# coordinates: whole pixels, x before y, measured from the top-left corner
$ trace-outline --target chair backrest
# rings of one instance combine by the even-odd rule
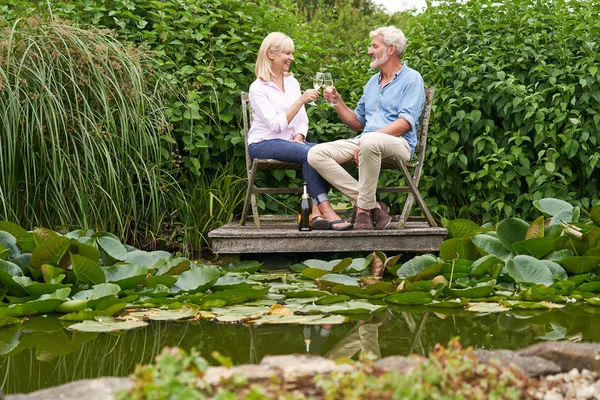
[[[252,111],[251,106],[249,100],[249,93],[245,92],[241,92],[241,100],[243,123],[243,131],[245,151],[246,162],[247,166],[247,170],[250,171],[252,167],[252,162],[249,155],[248,148],[248,135],[249,131],[252,121]]]
[[[417,131],[417,144],[415,148],[415,155],[417,158],[419,167],[423,165],[426,150],[428,130],[429,123],[432,105],[435,92],[434,86],[429,88],[425,88],[425,94],[426,98],[421,115],[419,119],[419,123]]]

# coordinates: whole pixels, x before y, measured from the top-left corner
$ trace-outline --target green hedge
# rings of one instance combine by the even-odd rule
[[[529,215],[531,200],[549,197],[565,199],[586,208],[598,201],[600,125],[600,76],[598,72],[600,33],[597,16],[600,12],[600,3],[593,1],[511,1],[501,2],[476,0],[465,3],[445,2],[408,22],[407,32],[410,42],[408,56],[427,82],[437,88],[424,186],[431,201],[437,200],[436,210],[442,214],[490,220],[495,216]]]

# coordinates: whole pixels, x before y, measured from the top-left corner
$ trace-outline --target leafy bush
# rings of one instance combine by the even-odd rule
[[[487,220],[515,215],[526,218],[532,212],[531,201],[546,197],[557,197],[587,207],[598,201],[600,125],[600,76],[597,65],[600,57],[596,47],[600,37],[600,28],[595,21],[600,9],[599,2],[533,1],[512,0],[500,3],[484,0],[465,2],[445,1],[407,22],[409,45],[408,60],[423,74],[427,84],[437,87],[426,168],[423,185],[435,210],[444,215]]]

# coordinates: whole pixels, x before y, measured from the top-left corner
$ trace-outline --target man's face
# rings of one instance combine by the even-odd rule
[[[389,59],[389,55],[387,51],[388,47],[384,44],[383,40],[383,35],[377,35],[372,39],[371,46],[368,51],[368,53],[372,58],[370,65],[370,67],[375,68],[379,68],[386,63]]]

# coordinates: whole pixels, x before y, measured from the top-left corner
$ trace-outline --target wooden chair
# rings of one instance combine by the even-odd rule
[[[396,157],[384,159],[382,163],[382,169],[400,169],[404,176],[407,186],[389,187],[380,187],[376,190],[381,193],[406,192],[407,196],[403,210],[399,218],[398,229],[404,228],[408,220],[415,198],[428,223],[432,228],[437,226],[430,211],[418,189],[419,182],[421,177],[426,149],[429,121],[435,88],[425,88],[426,100],[420,118],[417,133],[418,144],[415,149],[413,161],[407,163]],[[278,194],[301,193],[301,188],[256,188],[254,182],[257,172],[267,170],[301,170],[301,164],[283,162],[278,160],[268,159],[257,159],[251,160],[248,151],[248,133],[252,119],[252,114],[250,106],[248,93],[242,92],[241,96],[245,150],[248,179],[248,187],[244,203],[240,224],[245,226],[247,215],[248,203],[251,202],[254,223],[256,227],[260,227],[260,223],[256,201],[256,194]],[[414,171],[411,175],[410,169]]]
[[[429,209],[419,191],[418,187],[422,172],[426,150],[429,123],[435,88],[425,88],[426,100],[419,121],[417,132],[417,145],[415,149],[415,153],[411,162],[405,162],[397,157],[391,157],[383,160],[382,165],[382,169],[401,169],[407,186],[389,187],[380,187],[377,189],[378,193],[406,192],[407,196],[403,210],[399,218],[398,229],[404,228],[410,215],[415,198],[422,211],[429,226],[433,227],[437,226]]]
[[[274,170],[302,170],[301,164],[284,162],[273,159],[257,159],[251,160],[248,150],[248,134],[252,120],[252,112],[249,100],[249,94],[246,92],[241,92],[241,99],[243,122],[243,128],[245,151],[248,179],[248,186],[243,208],[240,225],[245,225],[247,216],[248,203],[251,202],[253,220],[256,227],[260,227],[260,222],[256,200],[256,194],[285,194],[296,193],[300,194],[303,188],[270,188],[262,187],[260,188],[255,186],[255,179],[256,175],[259,171]]]

